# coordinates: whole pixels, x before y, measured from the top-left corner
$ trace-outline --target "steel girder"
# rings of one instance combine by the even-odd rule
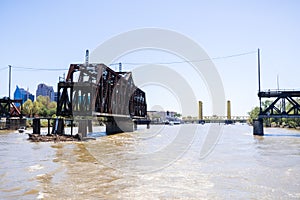
[[[258,95],[261,98],[276,98],[268,107],[264,109],[260,108],[259,118],[300,118],[300,107],[299,103],[292,97],[300,97],[300,91],[282,91],[279,90],[275,91],[259,92]],[[286,108],[286,102],[289,102],[291,106],[290,108]]]
[[[146,98],[145,93],[134,85],[131,73],[119,72],[115,72],[103,64],[90,64],[87,66],[80,64],[71,64],[69,70],[66,80],[67,81],[58,83],[58,99],[57,116],[86,116],[95,113],[99,116],[108,116],[106,115],[115,116],[129,116],[133,118],[145,117],[147,112]]]
[[[23,116],[19,108],[15,106],[14,102],[15,103],[20,103],[22,108],[22,99],[18,100],[13,100],[9,98],[3,98],[1,99],[0,100],[0,117],[4,117],[8,118],[13,117],[17,117],[22,118]]]

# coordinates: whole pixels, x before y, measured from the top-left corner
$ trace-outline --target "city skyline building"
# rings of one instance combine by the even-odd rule
[[[34,99],[34,95],[29,92],[29,89],[25,90],[24,88],[20,88],[17,84],[14,94],[14,98],[15,100],[22,99],[22,104],[28,100],[29,98],[33,103]],[[18,103],[14,104],[18,107],[21,105]]]
[[[43,83],[42,83],[38,85],[36,92],[36,99],[39,96],[48,96],[51,102],[55,100],[55,94],[52,86],[49,86]]]
[[[54,101],[57,102],[58,100],[58,92],[54,92]]]

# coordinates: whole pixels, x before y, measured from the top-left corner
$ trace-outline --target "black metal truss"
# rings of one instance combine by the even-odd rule
[[[94,112],[98,115],[122,115],[131,116],[132,118],[145,117],[147,111],[146,98],[145,93],[134,85],[131,75],[131,73],[119,72],[115,72],[103,64],[91,64],[88,66],[71,64],[67,77],[65,82],[58,83],[58,100],[57,115],[70,117],[74,115],[79,116],[85,116],[90,115]],[[77,79],[76,81],[74,75],[76,71]]]
[[[17,117],[22,118],[23,116],[20,109],[22,106],[22,99],[17,100],[13,100],[9,98],[4,98],[0,99],[0,117],[10,118],[11,117]],[[21,104],[20,108],[16,107],[15,104],[16,103],[17,103]]]
[[[292,97],[300,97],[300,91],[282,91],[278,90],[280,91],[275,91],[259,92],[258,95],[261,98],[276,98],[268,107],[264,109],[260,108],[259,118],[300,118],[300,107],[299,103]],[[286,103],[287,101],[290,103],[291,107],[289,108],[286,107]]]

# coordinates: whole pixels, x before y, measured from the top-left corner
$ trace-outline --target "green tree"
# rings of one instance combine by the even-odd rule
[[[39,113],[42,107],[42,104],[40,102],[36,101],[33,102],[32,115],[35,116],[41,114]]]
[[[30,117],[32,116],[33,108],[33,103],[29,98],[23,105],[22,113],[27,116]]]
[[[50,117],[55,116],[56,112],[57,104],[56,102],[50,102],[50,98],[47,96],[38,96],[36,100],[37,101],[32,102],[29,98],[23,105],[22,113],[27,116],[32,117],[37,116],[46,117]]]
[[[274,101],[268,100],[266,100],[262,102],[262,109],[264,110],[269,107],[272,103]]]
[[[55,113],[54,110],[55,109],[56,111],[56,104],[52,104],[54,103],[50,102],[50,98],[47,96],[38,96],[36,101],[37,101],[40,106],[38,111],[38,115],[44,117],[49,117]]]
[[[178,118],[182,116],[180,113],[176,113],[175,115],[174,113],[174,117],[178,117]]]
[[[46,117],[50,116],[49,115],[49,110],[47,108],[47,106],[46,108],[43,104],[41,108],[39,111],[39,116]]]
[[[50,105],[50,100],[49,96],[38,96],[36,100],[43,105],[43,106],[48,108],[49,103]]]
[[[56,114],[57,104],[56,102],[50,102],[48,106],[49,114],[49,116],[52,116]]]
[[[260,108],[258,106],[254,107],[249,113],[248,111],[249,119],[249,123],[253,124],[251,123],[253,123],[253,119],[257,119],[260,111]]]

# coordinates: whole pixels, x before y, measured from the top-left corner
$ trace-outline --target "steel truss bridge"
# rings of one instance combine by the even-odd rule
[[[1,117],[0,125],[0,129],[17,129],[21,127],[19,126],[26,126],[26,119],[24,119],[22,113],[21,114],[22,104],[22,99],[15,100],[11,99],[8,97],[0,99],[0,119]],[[20,104],[20,108],[16,107],[15,104],[16,103]]]
[[[253,121],[253,134],[256,135],[264,135],[263,126],[263,120],[269,118],[300,118],[300,109],[299,100],[295,99],[300,97],[300,91],[292,90],[269,90],[265,91],[260,91],[259,90],[258,95],[260,102],[260,111],[258,117],[258,119]],[[272,103],[264,109],[262,105],[261,99],[263,98],[272,98]],[[289,108],[285,103],[289,102]]]
[[[229,116],[231,117],[225,116],[204,116],[203,119],[205,122],[210,123],[223,123],[227,124],[238,123],[246,123],[249,118],[249,116]]]
[[[146,118],[147,112],[146,95],[142,90],[135,86],[133,81],[131,72],[116,72],[103,64],[90,64],[86,65],[82,64],[71,64],[67,75],[66,80],[58,82],[58,91],[57,116],[60,116],[70,118],[84,119],[92,117],[104,117],[108,134],[126,131],[133,131],[133,120],[141,120]],[[86,122],[82,122],[82,124],[87,124]],[[80,128],[84,130],[85,128]]]
[[[187,119],[182,120],[185,122],[191,122],[196,123],[194,122],[201,123],[222,123],[226,124],[243,123],[247,123],[249,116],[229,116],[231,117],[225,116],[203,116],[202,120],[197,118]]]
[[[13,100],[9,98],[3,98],[1,99],[0,100],[0,115],[1,119],[2,117],[4,118],[17,117],[21,118],[23,117],[21,112],[20,109],[15,106],[15,103],[18,103],[22,105],[22,99],[18,100]]]
[[[300,96],[300,91],[288,90],[270,90],[266,91],[258,92],[258,96],[261,100],[261,98],[275,98],[275,99],[268,107],[263,109],[261,103],[260,106],[260,112],[258,116],[259,119],[268,118],[300,118],[300,107],[299,102],[294,98],[299,98]],[[289,108],[286,106],[286,102],[289,102],[291,106]]]
[[[258,115],[258,119],[254,120],[253,121],[253,134],[256,135],[264,135],[263,126],[263,119],[270,118],[300,118],[300,108],[299,101],[294,98],[299,98],[300,96],[300,91],[294,90],[271,90],[263,91],[261,90],[260,67],[260,51],[258,48],[258,95],[260,104],[259,108],[260,110]],[[265,108],[262,107],[262,98],[272,98],[272,103]],[[287,107],[286,103],[289,102],[291,107]]]

